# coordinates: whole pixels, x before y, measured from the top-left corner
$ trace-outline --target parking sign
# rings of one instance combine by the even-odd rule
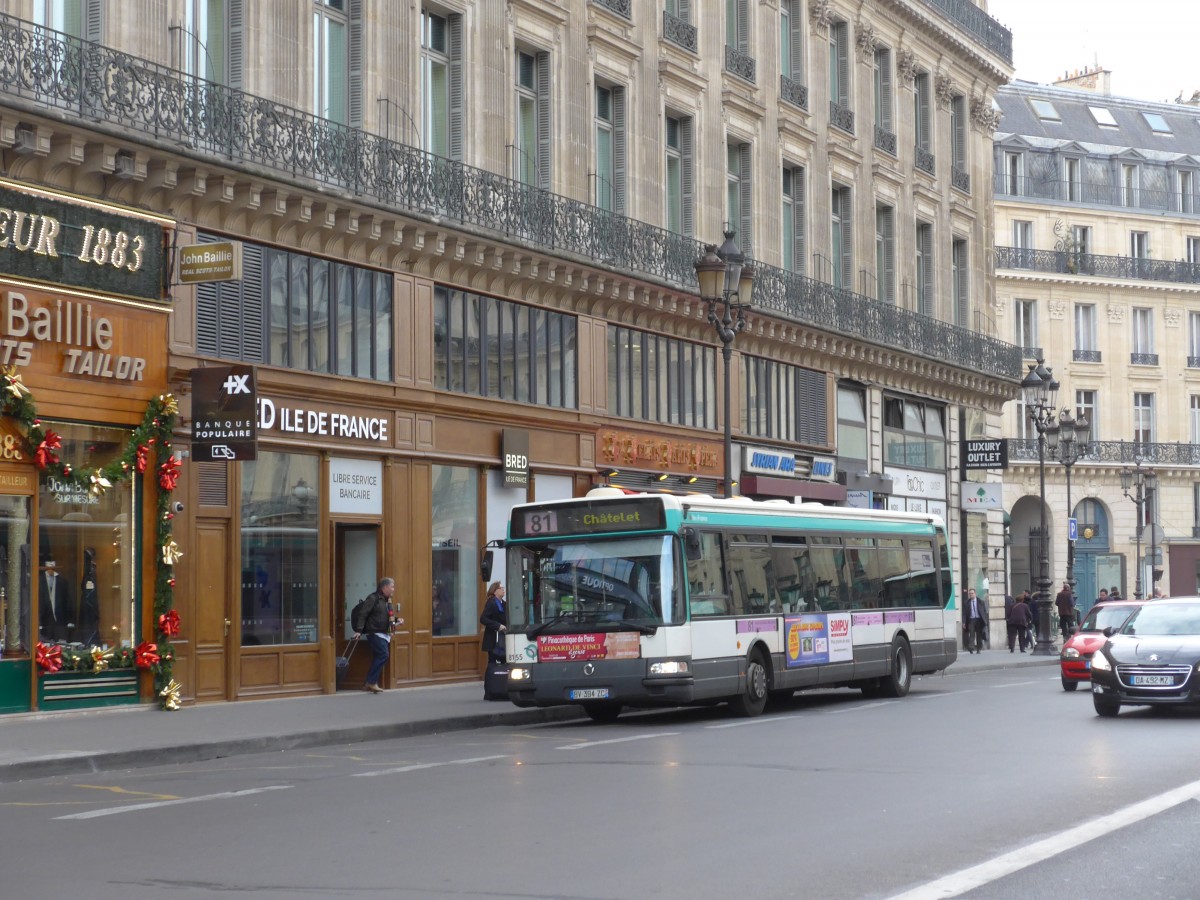
[[[1076,541],[1078,537],[1078,520],[1074,516],[1067,519],[1068,529],[1068,541]]]

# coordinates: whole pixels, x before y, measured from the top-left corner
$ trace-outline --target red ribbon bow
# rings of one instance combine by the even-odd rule
[[[34,452],[34,460],[39,469],[44,470],[50,465],[59,461],[54,451],[61,449],[61,437],[52,430],[47,430],[43,439]]]
[[[160,657],[157,651],[157,644],[148,641],[144,641],[135,648],[135,662],[138,668],[149,668],[160,663]]]
[[[180,618],[177,612],[173,609],[159,616],[158,624],[159,629],[162,634],[168,637],[174,637],[178,635],[180,630]]]
[[[135,468],[138,473],[144,473],[148,462],[149,452],[149,446],[145,444],[139,444],[135,451]]]
[[[173,491],[176,487],[180,475],[181,463],[172,455],[164,462],[160,466],[159,482],[162,489],[168,492]]]
[[[52,674],[58,672],[62,667],[62,648],[57,645],[49,645],[39,642],[36,647],[36,661],[38,665],[45,673]]]

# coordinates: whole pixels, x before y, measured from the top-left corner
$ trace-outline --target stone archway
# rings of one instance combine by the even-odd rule
[[[1015,594],[1027,589],[1035,592],[1039,558],[1038,548],[1041,531],[1041,515],[1042,505],[1039,497],[1026,495],[1015,503],[1011,515],[1010,593]],[[1055,566],[1053,541],[1048,541],[1046,547],[1050,577],[1054,577]],[[1046,507],[1046,525],[1047,535],[1054,535],[1054,520],[1052,511]]]

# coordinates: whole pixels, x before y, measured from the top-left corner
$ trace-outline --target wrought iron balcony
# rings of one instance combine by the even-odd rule
[[[955,165],[951,167],[951,177],[952,187],[964,193],[969,194],[971,190],[969,173]]]
[[[693,265],[706,248],[703,242],[356,129],[349,128],[302,111],[0,14],[0,97],[10,105],[42,113],[72,125],[137,141],[209,163],[252,167],[260,178],[267,175],[314,190],[328,189],[398,214],[460,227],[494,239],[520,243],[545,253],[567,255],[622,273],[692,291],[698,289]],[[1020,350],[1011,344],[755,261],[754,305],[799,322],[1015,382],[1022,377]]]
[[[663,37],[676,45],[693,53],[697,53],[698,45],[698,34],[696,26],[663,10]]]
[[[1021,347],[1022,357],[1025,360],[1040,360],[1044,359],[1043,348],[1039,346],[1027,346]]]
[[[1133,465],[1139,461],[1146,464],[1164,466],[1200,466],[1200,444],[1135,442],[1131,441],[1094,441],[1085,445],[1079,457],[1080,461],[1087,462]],[[1010,460],[1018,460],[1036,463],[1038,459],[1037,438],[1009,438],[1007,442]],[[1054,461],[1048,450],[1047,461]]]
[[[1079,362],[1100,363],[1102,360],[1102,351],[1096,350],[1083,350],[1077,349],[1073,351],[1073,361]]]
[[[833,101],[830,101],[830,124],[835,127],[843,131],[852,135],[855,133],[854,128],[854,111]]]
[[[876,148],[895,157],[897,156],[897,138],[896,134],[881,127],[877,124],[874,128],[874,144]]]
[[[751,83],[756,83],[756,61],[749,53],[726,44],[725,49],[725,70]]]
[[[592,2],[607,9],[616,14],[626,19],[631,19],[632,11],[632,0],[592,0]]]
[[[1155,366],[1159,365],[1159,355],[1156,353],[1130,353],[1130,362],[1132,365]]]
[[[916,146],[914,163],[916,168],[921,170],[931,175],[935,175],[936,167],[936,158],[933,153],[919,146]]]
[[[994,189],[997,197],[1038,200],[1050,200],[1061,203],[1161,211],[1189,216],[1200,213],[1200,206],[1195,195],[1168,190],[1140,188],[1127,189],[1121,184],[1012,175],[998,171],[994,177]],[[1157,170],[1165,172],[1166,166],[1159,166]]]
[[[996,251],[996,268],[1029,270],[1062,274],[1094,276],[1104,278],[1145,280],[1192,284],[1200,284],[1200,265],[1183,261],[1161,260],[1060,251],[1053,251],[997,246]]]
[[[1010,31],[969,0],[922,0],[926,5],[935,9],[952,22],[968,33],[981,45],[1000,56],[1005,62],[1011,64],[1013,60],[1012,49],[1012,35]]]
[[[1187,368],[1200,368],[1200,356],[1187,356]]]
[[[804,110],[808,110],[808,87],[786,76],[781,76],[780,95],[783,100]]]

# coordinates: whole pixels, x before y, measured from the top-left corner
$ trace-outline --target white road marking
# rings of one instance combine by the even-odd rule
[[[1185,802],[1200,800],[1200,780],[1188,784],[1128,806],[997,857],[975,866],[967,868],[894,896],[889,900],[938,900],[958,896],[1028,867],[1059,855],[1098,838],[1166,811]]]
[[[959,696],[963,694],[976,692],[976,689],[967,689],[963,690],[955,690],[942,693],[916,694],[910,694],[909,697],[915,700],[937,698]]]
[[[605,745],[660,738],[670,736],[676,736],[680,734],[679,732],[665,732],[661,733],[645,734],[606,740],[594,741],[562,746],[554,748],[560,750],[575,750]]]
[[[708,729],[720,729],[741,727],[749,725],[759,725],[801,718],[799,715],[788,715],[784,716],[773,716],[741,720],[719,724],[704,726]]]
[[[57,817],[58,820],[83,820],[143,810],[186,804],[239,797],[271,791],[289,789],[293,785],[273,785],[260,788],[250,789],[162,801],[144,803],[111,808],[100,809]]]
[[[492,755],[487,756],[444,761],[420,764],[414,764],[381,770],[353,773],[353,777],[370,777],[403,773],[453,765],[463,765],[508,758],[508,755]]]
[[[1030,680],[1030,681],[1019,682],[1007,684],[997,684],[991,685],[988,687],[995,689],[1001,689],[1019,686],[1025,686],[1037,684],[1040,682]]]

